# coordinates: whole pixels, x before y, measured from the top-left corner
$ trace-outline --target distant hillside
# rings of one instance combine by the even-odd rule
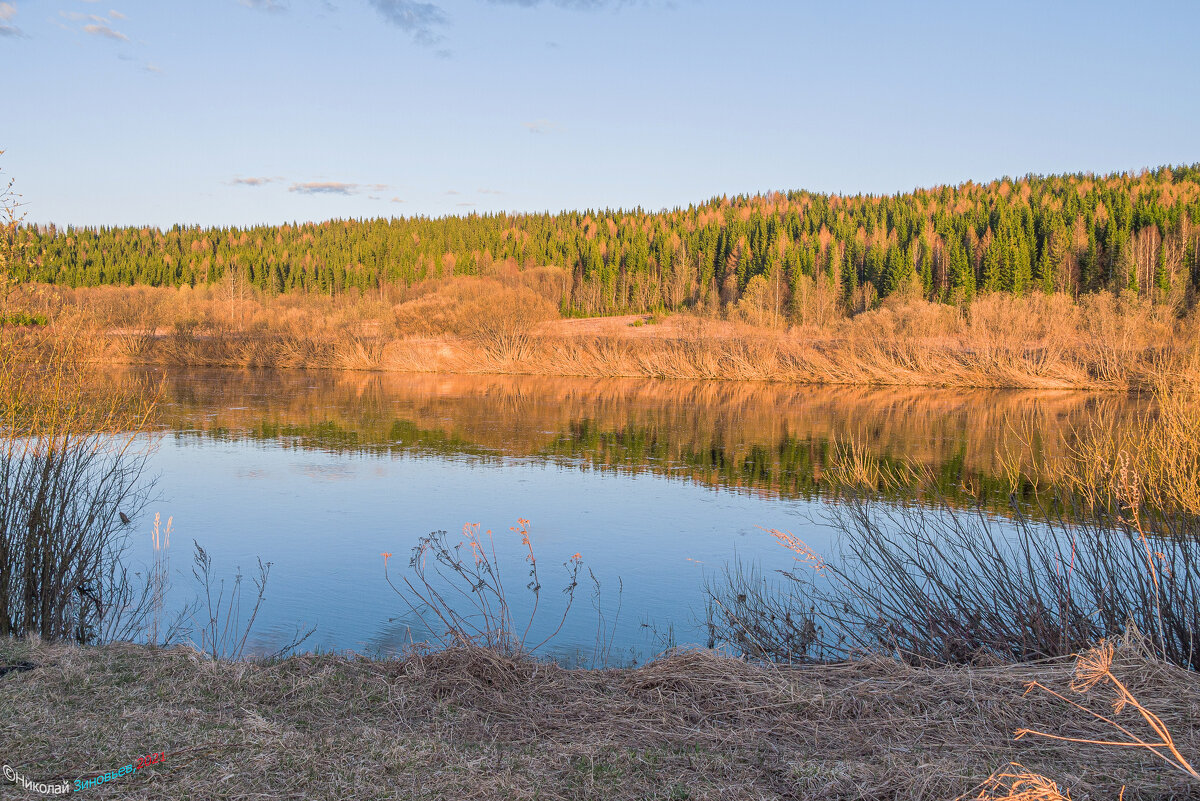
[[[948,301],[968,300],[978,292],[1131,291],[1160,302],[1189,303],[1200,285],[1200,163],[1189,167],[1165,167],[1141,174],[1037,176],[923,190],[889,197],[825,195],[807,192],[715,199],[697,206],[656,214],[640,210],[349,221],[235,228],[27,228],[25,257],[15,270],[17,279],[78,286],[109,284],[192,285],[234,280],[269,293],[304,291],[337,294],[454,275],[483,275],[548,266],[563,314],[600,314],[688,308],[718,309],[746,298],[779,314],[797,308],[799,298],[822,292],[857,311],[890,294],[903,293]]]

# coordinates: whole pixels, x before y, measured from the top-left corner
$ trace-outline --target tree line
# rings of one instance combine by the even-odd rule
[[[14,279],[74,286],[111,285],[197,286],[233,280],[264,292],[383,293],[388,286],[462,275],[490,275],[549,266],[561,268],[560,311],[577,315],[697,308],[716,311],[750,299],[785,313],[806,293],[825,290],[851,311],[869,308],[881,298],[900,293],[943,302],[965,302],[982,292],[1128,292],[1160,302],[1190,304],[1200,285],[1200,164],[1137,173],[1038,176],[938,187],[889,196],[823,194],[804,191],[718,198],[671,211],[593,210],[555,214],[474,214],[464,217],[342,220],[249,227],[22,227],[22,259],[10,266]]]

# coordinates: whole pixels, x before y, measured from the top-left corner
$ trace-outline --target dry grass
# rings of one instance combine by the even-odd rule
[[[1125,684],[1113,672],[1115,649],[1111,642],[1102,642],[1078,656],[1070,689],[1077,694],[1086,695],[1099,686],[1105,686],[1112,690],[1110,717],[1071,699],[1035,679],[1029,683],[1027,692],[1043,692],[1096,721],[1105,724],[1123,738],[1102,740],[1022,728],[1015,731],[1016,740],[1029,736],[1089,746],[1108,746],[1120,749],[1135,749],[1151,753],[1167,765],[1193,780],[1200,780],[1200,775],[1180,750],[1170,729],[1162,719],[1138,700]],[[981,785],[976,801],[1071,801],[1070,792],[1047,777],[1028,770],[1020,763],[1010,763],[1010,769],[997,771]],[[1117,720],[1125,711],[1131,709],[1140,717],[1142,726],[1150,732],[1149,740],[1134,731],[1135,724]],[[1119,797],[1124,799],[1126,787],[1122,786]]]
[[[337,297],[291,294],[269,297],[229,286],[170,289],[115,287],[69,290],[54,288],[29,289],[24,306],[57,320],[66,312],[84,317],[97,329],[108,361],[223,366],[331,367],[378,370],[745,380],[840,384],[989,387],[1123,389],[1149,387],[1196,335],[1196,318],[1178,320],[1170,308],[1106,294],[1087,295],[1077,301],[1065,296],[984,296],[965,309],[894,297],[877,309],[850,317],[832,313],[823,301],[786,329],[776,315],[733,314],[728,320],[677,314],[650,325],[583,326],[559,320],[552,298],[558,272],[515,275],[451,279],[368,295],[351,292]]]
[[[474,649],[449,649],[386,662],[331,655],[295,657],[270,664],[214,663],[185,648],[157,651],[122,644],[91,649],[8,640],[0,643],[0,661],[37,664],[35,669],[4,674],[0,705],[6,763],[37,779],[75,778],[126,764],[139,753],[167,751],[164,764],[96,790],[98,797],[161,798],[731,799],[943,799],[976,792],[997,766],[1019,761],[1029,773],[1053,776],[1074,799],[1116,798],[1123,785],[1126,799],[1190,797],[1196,786],[1143,751],[1041,739],[1013,741],[1015,729],[1034,728],[1081,739],[1105,739],[1105,725],[1079,715],[1054,696],[1024,694],[1029,681],[1057,687],[1071,681],[1072,665],[1066,661],[1017,667],[913,668],[882,659],[804,668],[764,668],[702,651],[679,652],[637,669],[576,671]],[[1200,687],[1193,674],[1119,651],[1111,671],[1169,727],[1182,753],[1200,751]]]
[[[1042,775],[1028,771],[1018,763],[1012,763],[1009,769],[999,771],[982,784],[978,794],[972,797],[976,801],[1071,801],[1070,791],[1063,791],[1056,782]]]

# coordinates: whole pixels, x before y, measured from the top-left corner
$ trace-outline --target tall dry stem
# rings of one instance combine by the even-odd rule
[[[1067,703],[1072,707],[1110,726],[1125,738],[1120,740],[1103,740],[1065,736],[1038,730],[1021,728],[1015,734],[1017,740],[1029,735],[1075,743],[1145,749],[1172,767],[1196,779],[1200,779],[1200,774],[1179,750],[1171,733],[1160,717],[1143,705],[1112,672],[1114,647],[1110,641],[1102,641],[1099,645],[1079,655],[1071,688],[1076,694],[1085,694],[1097,687],[1106,684],[1113,690],[1112,706],[1113,717],[1100,714],[1037,681],[1027,684],[1027,692],[1039,690]],[[1153,734],[1148,740],[1115,720],[1126,708],[1135,711]]]

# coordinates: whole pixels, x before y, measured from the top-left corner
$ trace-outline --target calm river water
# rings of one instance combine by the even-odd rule
[[[566,661],[590,662],[595,652],[600,608],[612,637],[612,662],[646,659],[668,642],[704,643],[702,580],[735,558],[758,563],[767,571],[793,567],[793,560],[764,529],[787,529],[821,552],[833,549],[835,534],[823,522],[820,474],[836,442],[858,442],[881,459],[910,459],[934,469],[948,487],[997,485],[1002,454],[1025,441],[1048,443],[1086,416],[1100,412],[1115,420],[1137,413],[1136,401],[1123,396],[1059,393],[796,387],[738,383],[280,371],[191,370],[121,374],[163,381],[163,429],[149,466],[159,480],[147,515],[135,522],[134,549],[137,559],[151,558],[150,520],[155,512],[173,519],[170,559],[174,605],[197,594],[191,571],[193,539],[211,553],[217,575],[252,574],[257,557],[274,564],[249,650],[267,654],[289,640],[299,627],[317,626],[304,648],[387,655],[429,634],[385,580],[382,553],[390,551],[393,580],[404,574],[419,536],[444,529],[456,543],[467,522],[495,532],[499,562],[522,629],[529,606],[527,566],[511,526],[527,517],[542,582],[542,600],[528,641],[536,642],[556,627],[563,603],[564,563],[577,552],[599,582],[599,598],[586,571],[564,629],[542,650]]]

